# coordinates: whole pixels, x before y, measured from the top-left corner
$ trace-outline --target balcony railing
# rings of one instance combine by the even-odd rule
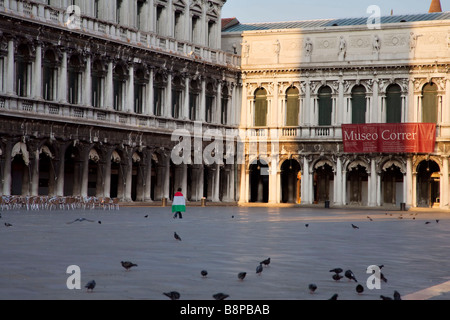
[[[0,94],[0,115],[19,117],[25,119],[29,118],[34,120],[38,119],[46,121],[61,121],[70,123],[108,127],[129,130],[138,130],[144,132],[152,132],[164,134],[172,134],[174,130],[179,129],[187,130],[193,135],[197,129],[196,125],[193,121],[186,119],[178,119],[139,114],[132,112],[125,112],[101,108],[48,101],[4,95]],[[208,130],[217,130],[224,138],[230,130],[236,129],[236,126],[212,123],[200,122],[203,134]]]
[[[69,28],[66,22],[68,18],[66,11],[48,6],[46,4],[23,0],[13,0],[5,1],[0,0],[0,14],[34,20],[37,22],[52,25],[61,28],[65,28],[73,32],[80,32],[116,41],[123,42],[127,44],[150,49],[164,51],[169,54],[178,55],[187,58],[234,68],[239,69],[241,63],[240,56],[202,46],[185,41],[181,41],[173,38],[161,36],[151,32],[144,32],[135,28],[115,24],[111,22],[95,19],[91,17],[83,15],[80,18],[80,29]]]

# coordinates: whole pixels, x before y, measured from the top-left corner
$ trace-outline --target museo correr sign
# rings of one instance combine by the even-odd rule
[[[436,124],[426,123],[400,123],[396,124],[380,124],[342,125],[343,140],[344,146],[344,152],[349,153],[430,153],[434,152],[436,137]]]

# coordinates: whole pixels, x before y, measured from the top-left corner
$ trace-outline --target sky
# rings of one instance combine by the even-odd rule
[[[431,4],[431,0],[346,0],[339,1],[335,0],[227,0],[222,10],[222,18],[227,18],[236,17],[241,23],[264,22],[273,22],[306,20],[340,18],[367,17],[372,15],[367,12],[367,8],[372,5],[376,5],[380,7],[382,16],[391,14],[392,9],[395,15],[423,13],[427,13]],[[441,3],[443,11],[450,10],[450,0],[441,0]]]

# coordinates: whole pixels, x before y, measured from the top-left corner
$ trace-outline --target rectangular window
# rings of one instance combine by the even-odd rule
[[[116,5],[116,23],[119,24],[121,23],[121,14],[122,0],[117,0]]]
[[[123,111],[123,88],[124,82],[120,80],[116,79],[114,79],[113,84],[113,88],[114,92],[113,97],[114,95],[114,110],[119,111]]]
[[[265,127],[267,124],[267,122],[268,104],[266,99],[256,99],[255,102],[255,126],[258,127]]]
[[[140,30],[142,27],[143,17],[142,10],[143,12],[144,1],[142,0],[138,0],[137,2],[137,6],[136,23],[136,27]]]
[[[154,115],[157,116],[162,116],[164,92],[164,89],[161,87],[154,87]]]
[[[16,66],[16,91],[18,96],[24,97],[29,96],[29,63],[28,63],[24,61],[17,61]]]
[[[221,124],[226,125],[228,121],[228,105],[229,99],[224,97],[221,102]]]
[[[298,126],[299,112],[299,99],[297,98],[290,98],[290,96],[287,100],[286,105],[286,126]]]
[[[214,42],[215,38],[214,35],[215,23],[214,21],[210,21],[209,23],[208,21],[208,47],[212,47],[214,46]]]
[[[44,66],[43,69],[43,81],[42,85],[43,95],[44,100],[51,101],[55,100],[56,80],[56,69],[52,67],[48,66]]]
[[[182,18],[182,12],[178,11],[175,12],[174,21],[174,35],[175,39],[179,40],[182,39],[182,33],[183,29],[182,25],[182,21],[181,16]]]
[[[97,19],[99,19],[99,0],[94,0],[94,17]]]
[[[68,102],[71,104],[79,104],[80,100],[80,92],[81,94],[80,88],[81,82],[80,80],[81,74],[77,72],[73,71],[69,71],[68,76]]]
[[[145,85],[143,84],[135,83],[134,86],[134,109],[135,113],[140,114],[144,113],[143,112],[144,101],[145,93]]]
[[[198,42],[198,34],[199,22],[198,24],[199,19],[197,16],[193,16],[192,19],[191,39],[191,42],[196,43]]]
[[[160,6],[158,6],[156,10],[156,33],[160,35],[163,30],[163,26],[164,20],[163,18],[162,20],[163,12],[164,7]]]
[[[209,123],[211,123],[213,119],[212,120],[213,114],[213,108],[214,100],[214,96],[206,96],[206,104],[205,117],[205,121]]]
[[[197,108],[198,98],[198,94],[192,93],[190,93],[189,96],[190,101],[189,102],[189,119],[193,121],[195,121],[197,118]]]
[[[172,90],[172,117],[177,119],[181,117],[181,103],[182,92],[178,90]]]
[[[98,108],[102,106],[102,101],[103,93],[102,95],[103,82],[103,78],[95,75],[93,76],[92,77],[92,106]]]

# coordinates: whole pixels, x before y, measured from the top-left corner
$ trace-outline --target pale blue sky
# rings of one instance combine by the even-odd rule
[[[241,23],[262,22],[273,22],[302,20],[319,19],[359,17],[368,17],[367,8],[371,5],[379,5],[382,15],[390,15],[392,9],[395,15],[406,14],[427,13],[431,4],[431,0],[346,0],[339,1],[335,0],[227,0],[222,12],[222,18],[227,18],[236,17]],[[450,0],[441,0],[441,3],[443,11],[450,10]]]

